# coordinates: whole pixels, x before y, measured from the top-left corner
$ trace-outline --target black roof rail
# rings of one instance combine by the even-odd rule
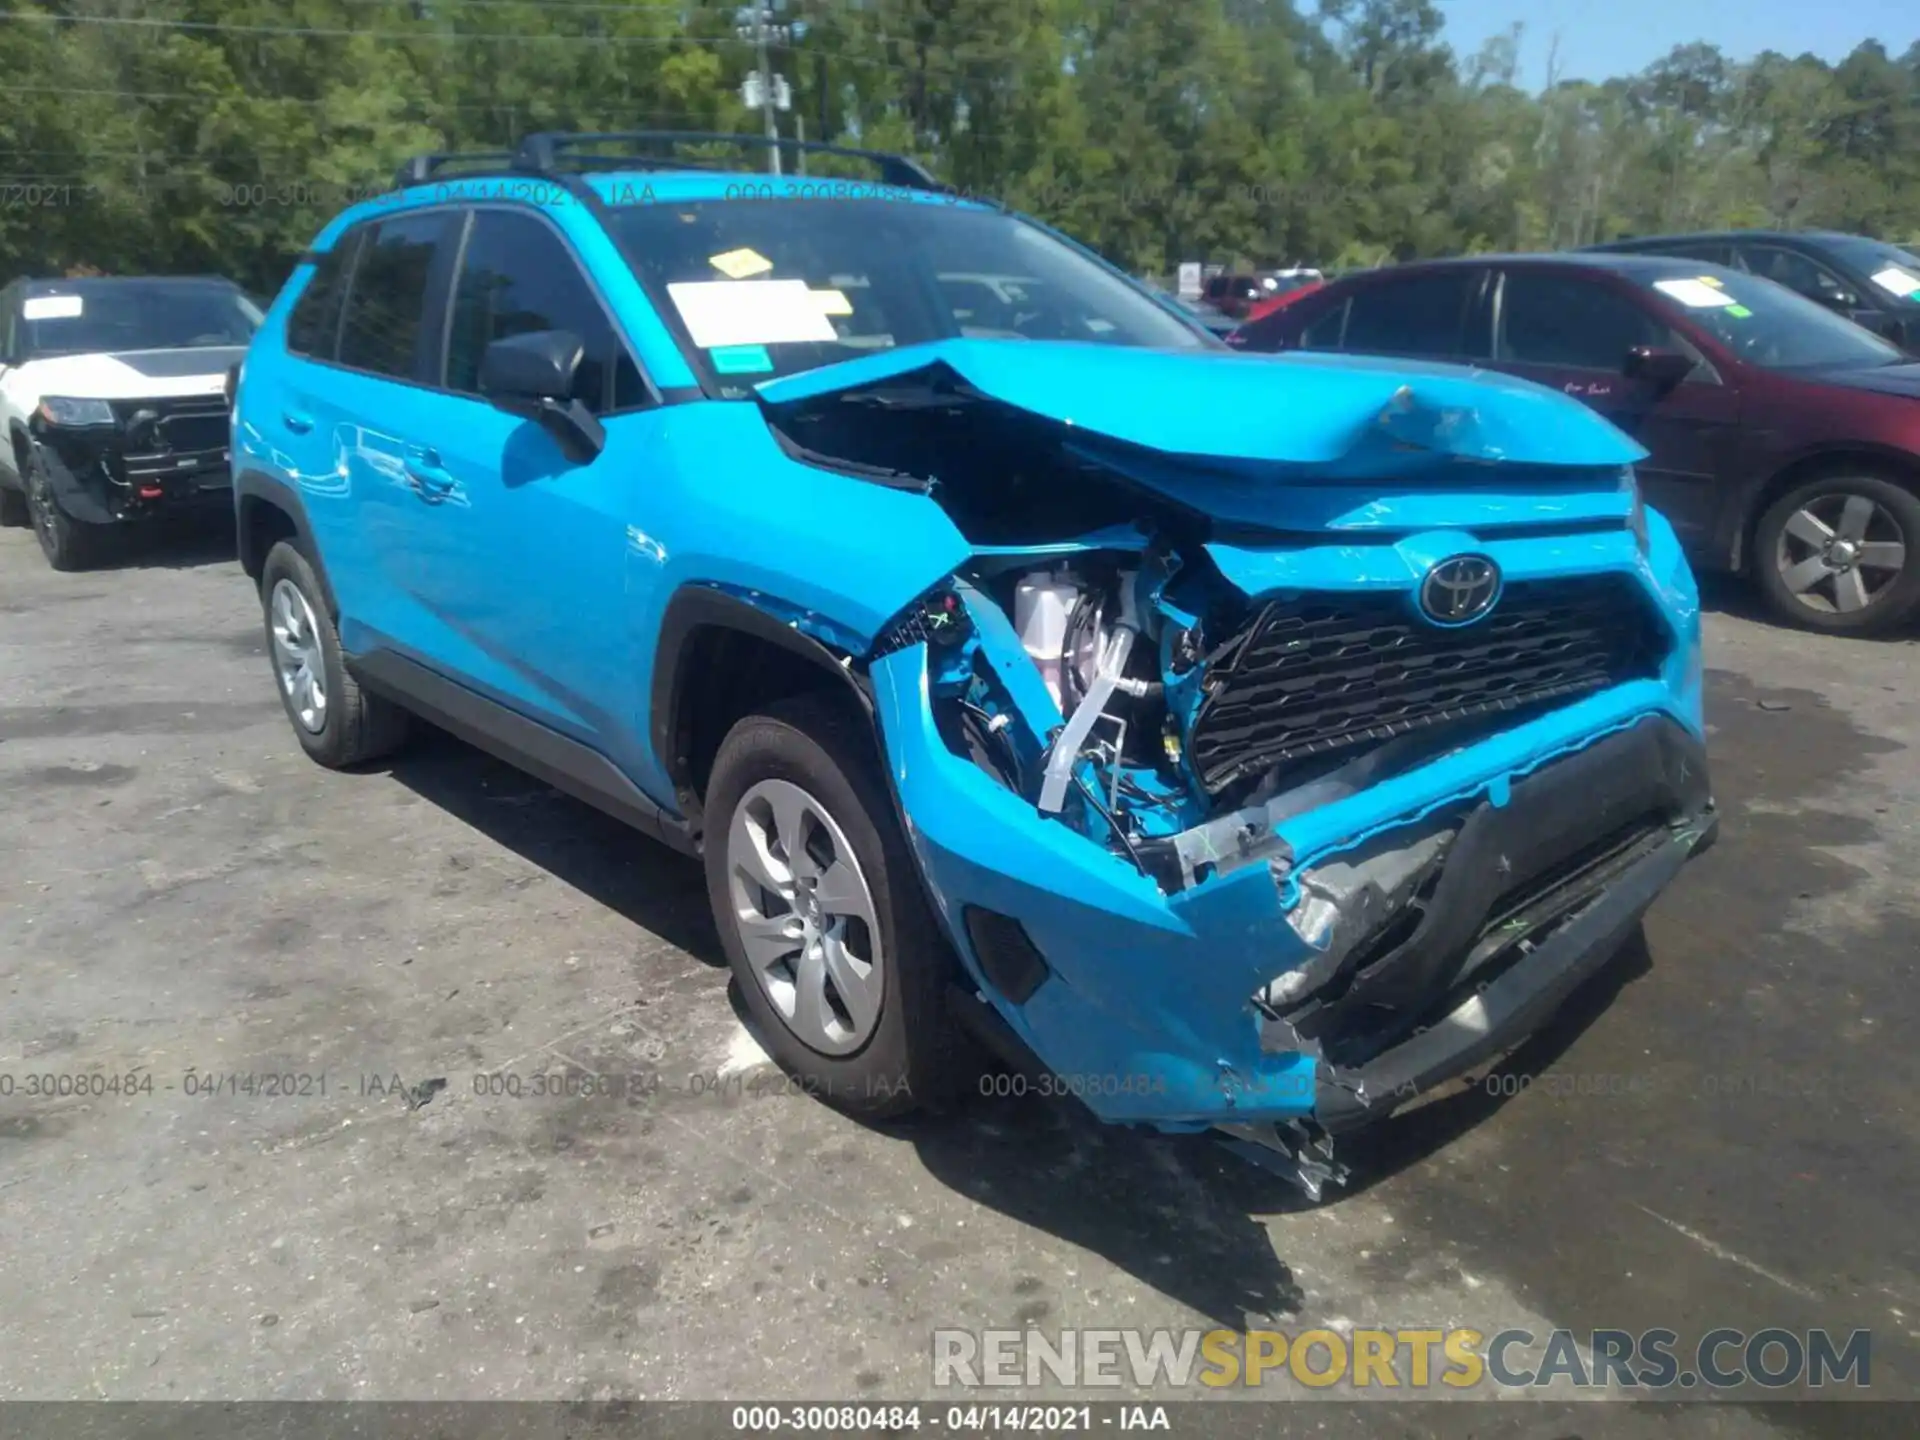
[[[563,164],[576,171],[588,164],[598,169],[618,165],[638,169],[719,169],[713,162],[691,162],[644,156],[571,155],[564,153],[580,146],[598,146],[609,142],[666,146],[722,144],[860,159],[877,166],[882,183],[912,189],[947,193],[950,188],[914,159],[894,153],[754,134],[651,130],[643,131],[587,133],[541,132],[524,136],[513,159],[515,169],[550,175],[560,170]]]
[[[483,152],[448,152],[417,155],[406,160],[395,173],[393,188],[399,190],[428,183],[443,169],[456,166],[474,166],[498,168],[514,162],[514,153],[507,151]]]

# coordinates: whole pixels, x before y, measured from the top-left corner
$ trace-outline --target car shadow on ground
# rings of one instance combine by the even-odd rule
[[[929,1174],[976,1202],[1085,1248],[1219,1325],[1236,1329],[1298,1313],[1303,1293],[1265,1221],[1312,1209],[1316,1204],[1290,1180],[1263,1169],[1203,1135],[1173,1137],[1106,1126],[1071,1101],[989,1098],[998,1087],[992,1079],[953,1122],[920,1130],[911,1137]],[[1320,1206],[1335,1208],[1422,1161],[1489,1118],[1559,1057],[1649,963],[1644,938],[1635,936],[1608,967],[1570,1000],[1550,1025],[1493,1070],[1478,1073],[1458,1091],[1340,1143],[1336,1154],[1351,1172],[1346,1186],[1325,1188]]]
[[[1696,577],[1703,611],[1759,625],[1786,635],[1801,634],[1818,637],[1817,633],[1787,624],[1771,610],[1750,578],[1713,572],[1699,572]],[[1841,638],[1898,643],[1920,639],[1920,621],[1906,623],[1887,633]]]
[[[950,1115],[870,1127],[913,1148],[928,1174],[967,1200],[1081,1247],[1219,1325],[1239,1328],[1296,1314],[1305,1300],[1292,1268],[1276,1251],[1265,1220],[1310,1209],[1314,1203],[1294,1184],[1241,1158],[1206,1136],[1168,1136],[1104,1125],[1075,1101],[1044,1098],[990,1067],[970,1082]],[[394,779],[518,855],[660,938],[724,972],[727,965],[710,917],[700,865],[443,732],[423,725],[414,742],[388,765]],[[1352,1172],[1347,1186],[1327,1189],[1323,1205],[1339,1206],[1421,1161],[1491,1116],[1559,1057],[1650,963],[1644,938],[1637,935],[1528,1045],[1454,1094],[1384,1123],[1339,1149]],[[1023,1276],[1006,1299],[1009,1325],[1037,1324],[1053,1308],[1041,1276]],[[746,1021],[736,991],[732,1008]]]
[[[402,785],[608,909],[700,960],[724,970],[726,962],[711,918],[700,863],[636,832],[633,828],[432,726],[417,721],[408,746],[386,763],[387,772]]]
[[[142,569],[192,569],[238,562],[236,533],[230,519],[208,518],[204,520],[170,520],[112,532],[97,559],[87,568],[92,571],[107,572]]]

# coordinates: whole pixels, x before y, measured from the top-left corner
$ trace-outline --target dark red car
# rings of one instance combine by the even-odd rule
[[[1249,351],[1301,349],[1411,357],[1498,369],[1577,396],[1639,441],[1651,454],[1638,470],[1646,501],[1666,516],[1698,566],[1749,574],[1781,617],[1814,629],[1859,634],[1893,627],[1920,610],[1920,366],[1895,346],[1770,280],[1693,260],[1634,255],[1581,253],[1475,257],[1410,264],[1343,277],[1236,331],[1236,344]]]

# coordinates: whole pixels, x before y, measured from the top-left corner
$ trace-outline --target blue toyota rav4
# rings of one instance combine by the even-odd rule
[[[322,765],[349,766],[395,749],[417,714],[701,858],[718,931],[761,1040],[807,1086],[855,1113],[892,1115],[950,1094],[968,1029],[1112,1122],[1207,1130],[1318,1192],[1344,1174],[1333,1141],[1512,1049],[1612,953],[1715,826],[1703,747],[1697,591],[1668,524],[1638,501],[1635,445],[1577,401],[1497,374],[1362,359],[1239,355],[1087,250],[1029,219],[946,192],[912,161],[857,151],[879,180],[775,179],[684,159],[680,136],[532,136],[514,155],[417,158],[386,197],[350,208],[317,236],[234,377],[234,482],[243,564],[260,587],[274,675],[298,741]]]

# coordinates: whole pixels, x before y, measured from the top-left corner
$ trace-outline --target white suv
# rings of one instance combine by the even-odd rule
[[[0,421],[7,443],[0,447],[0,524],[33,526],[50,564],[61,571],[83,568],[98,556],[106,533],[129,522],[190,508],[224,514],[230,500],[228,371],[239,364],[263,314],[232,282],[215,278],[150,277],[15,281],[0,292]]]

